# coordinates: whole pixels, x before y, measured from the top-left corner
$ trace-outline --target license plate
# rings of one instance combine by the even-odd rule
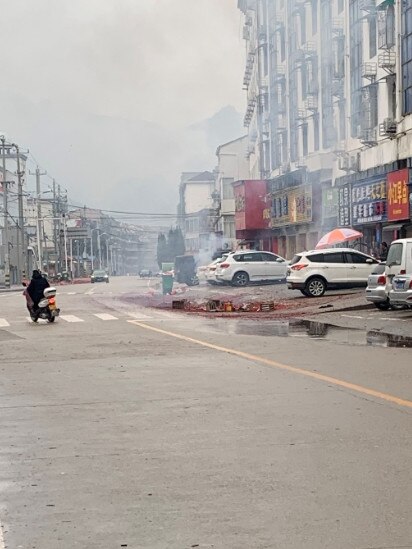
[[[403,290],[405,285],[405,281],[401,281],[395,280],[394,283],[395,290]]]

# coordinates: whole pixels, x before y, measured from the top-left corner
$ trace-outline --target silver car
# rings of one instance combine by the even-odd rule
[[[391,306],[402,307],[412,307],[412,275],[399,275],[392,278],[392,287],[389,293],[389,298]]]
[[[387,279],[385,275],[385,264],[382,263],[375,266],[369,276],[366,291],[366,300],[373,303],[379,310],[387,310],[390,308],[389,293],[389,288],[387,285]]]

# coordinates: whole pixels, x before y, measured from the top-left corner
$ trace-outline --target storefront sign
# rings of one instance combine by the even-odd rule
[[[338,225],[341,227],[351,226],[351,204],[350,197],[351,197],[349,184],[339,188],[338,191]]]
[[[366,223],[381,222],[387,220],[386,211],[386,180],[384,179],[371,183],[361,183],[353,184],[351,192],[352,214],[352,225],[361,225]]]
[[[272,219],[271,223],[272,227],[300,223],[304,223],[312,221],[312,189],[311,185],[302,185],[302,186],[274,192],[272,196]]]
[[[333,188],[322,189],[322,218],[327,219],[335,217],[338,215],[338,189],[335,187],[331,187]]]
[[[387,179],[387,213],[389,221],[395,221],[409,219],[409,169],[404,169],[395,172],[389,173]]]

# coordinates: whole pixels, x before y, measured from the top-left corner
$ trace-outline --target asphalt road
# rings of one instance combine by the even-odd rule
[[[312,339],[299,329],[282,338],[274,323],[201,319],[177,313],[140,309],[115,300],[121,294],[146,283],[119,277],[110,283],[61,288],[57,297],[63,316],[53,325],[29,323],[21,294],[0,294],[0,408],[0,548],[47,549],[179,549],[194,548],[257,549],[365,549],[412,548],[412,482],[411,478],[412,388],[411,350],[369,347],[349,329],[339,338]]]

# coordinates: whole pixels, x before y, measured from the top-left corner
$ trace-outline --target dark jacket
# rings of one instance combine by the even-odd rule
[[[40,273],[35,273],[37,274],[33,274],[33,277],[27,289],[27,291],[31,298],[35,306],[37,306],[39,302],[43,297],[44,290],[50,286],[48,282]]]

